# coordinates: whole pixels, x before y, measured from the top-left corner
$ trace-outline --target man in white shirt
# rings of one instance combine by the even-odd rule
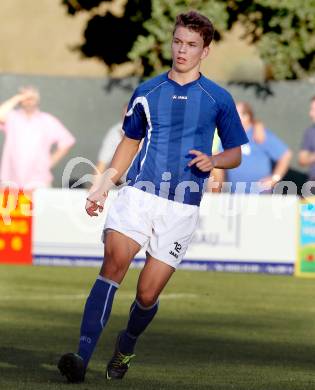
[[[123,123],[122,120],[110,127],[108,131],[105,135],[103,139],[101,148],[98,154],[98,160],[96,166],[95,175],[93,183],[93,188],[97,188],[102,178],[102,175],[105,171],[110,165],[112,158],[117,147],[123,138],[124,134],[122,127]],[[124,105],[122,112],[122,119],[124,118],[127,109],[127,105]],[[127,172],[120,178],[120,183],[126,182],[126,176]]]

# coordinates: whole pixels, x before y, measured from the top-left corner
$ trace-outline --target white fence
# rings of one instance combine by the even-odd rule
[[[199,225],[197,229],[192,242],[181,265],[182,268],[227,271],[282,273],[292,273],[297,251],[298,211],[298,198],[294,196],[264,195],[253,195],[205,194],[201,205]],[[112,193],[106,203],[106,207],[102,215],[96,218],[87,216],[84,209],[86,194],[86,190],[71,190],[47,189],[34,191],[33,254],[35,264],[74,265],[98,265],[102,262],[103,246],[100,239],[107,209],[115,193]],[[142,265],[146,254],[141,250],[134,262],[134,266]]]

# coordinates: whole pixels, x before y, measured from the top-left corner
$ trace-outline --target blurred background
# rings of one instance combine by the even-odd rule
[[[118,0],[114,1],[96,0],[42,0],[40,4],[31,0],[2,0],[0,34],[1,45],[0,68],[0,102],[5,100],[16,93],[21,86],[31,84],[38,87],[41,93],[41,109],[51,113],[61,120],[78,140],[65,159],[54,168],[54,186],[60,187],[63,168],[70,157],[81,156],[96,162],[101,142],[109,127],[120,119],[121,108],[129,99],[132,90],[142,79],[161,72],[170,67],[169,45],[174,18],[177,13],[188,8],[197,9],[211,18],[216,28],[216,34],[210,55],[202,66],[202,71],[206,76],[227,87],[236,100],[247,100],[252,104],[257,117],[285,141],[294,152],[292,167],[298,174],[301,170],[296,159],[304,129],[309,125],[309,100],[314,94],[315,45],[314,41],[315,19],[313,2],[295,0],[289,3],[270,0],[264,1],[179,0],[172,2],[161,0]],[[81,163],[76,169],[74,175],[78,177],[92,169]],[[0,152],[4,135],[0,133]]]

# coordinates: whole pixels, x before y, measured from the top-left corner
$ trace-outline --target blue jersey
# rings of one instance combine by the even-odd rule
[[[284,154],[288,150],[288,146],[281,141],[277,136],[270,131],[266,129],[266,138],[264,142],[260,144],[255,142],[253,138],[253,131],[251,128],[247,133],[250,142],[242,147],[242,162],[240,166],[236,168],[227,170],[226,173],[226,181],[231,183],[231,193],[239,192],[243,193],[258,192],[262,190],[257,185],[256,187],[255,182],[259,182],[260,180],[269,176],[272,174],[272,163],[278,161]],[[238,185],[238,187],[236,183],[242,183]]]
[[[209,173],[200,171],[196,166],[188,167],[188,162],[196,156],[189,155],[189,150],[196,149],[211,156],[212,142],[216,127],[224,149],[236,147],[249,142],[240,121],[233,99],[227,91],[202,75],[195,81],[182,85],[170,79],[166,73],[140,84],[135,91],[129,103],[128,110],[124,120],[123,127],[126,137],[134,139],[145,139],[142,148],[132,165],[127,176],[130,185],[168,199],[192,205],[199,205]]]

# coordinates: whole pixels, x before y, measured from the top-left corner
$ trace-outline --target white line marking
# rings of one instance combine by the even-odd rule
[[[29,294],[21,295],[8,295],[0,296],[0,302],[5,301],[17,301],[15,300],[23,301],[27,301],[36,300],[40,301],[53,300],[66,300],[64,301],[73,300],[80,300],[88,298],[88,292],[85,294],[69,294],[57,295],[59,294],[53,295],[41,295],[41,293],[38,295],[27,295]],[[189,299],[194,299],[199,298],[199,294],[185,293],[171,293],[167,294],[162,294],[159,299],[166,300]],[[115,299],[121,300],[124,299],[131,299],[135,298],[135,293],[127,293],[119,292]]]

